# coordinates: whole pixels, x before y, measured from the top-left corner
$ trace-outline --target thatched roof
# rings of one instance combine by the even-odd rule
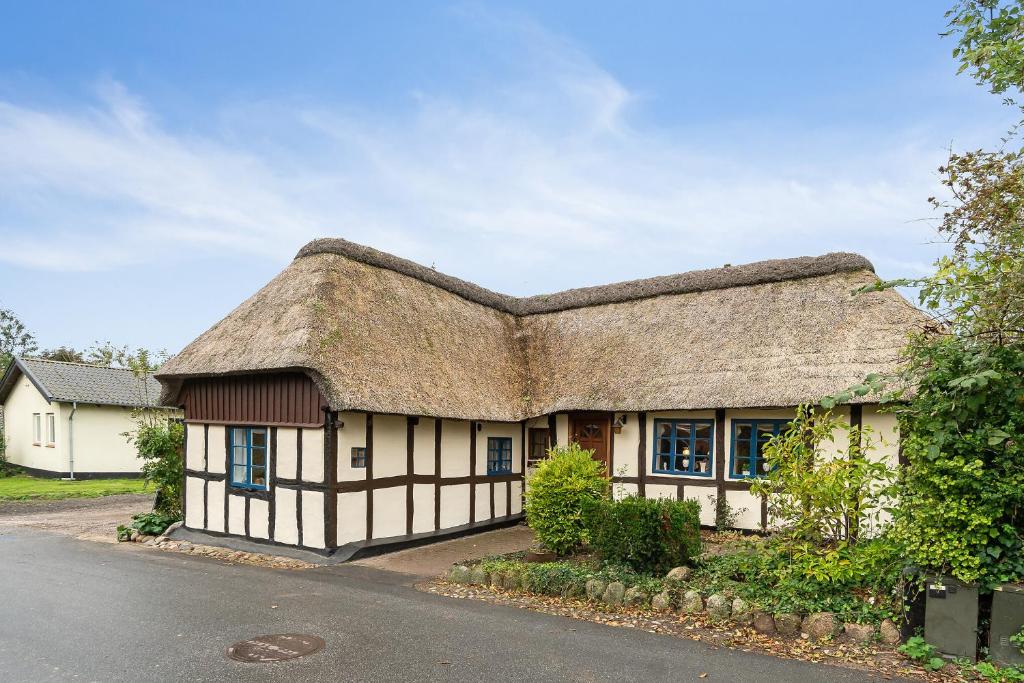
[[[871,264],[859,255],[842,253],[761,262],[524,298],[499,294],[374,249],[338,239],[324,239],[308,243],[281,274],[162,367],[158,377],[165,385],[165,401],[173,403],[182,380],[192,377],[297,369],[310,373],[334,409],[507,421],[562,410],[641,410],[787,406],[816,399],[859,382],[868,373],[892,370],[910,329],[923,321],[923,315],[892,290],[853,297],[854,288],[876,280]]]

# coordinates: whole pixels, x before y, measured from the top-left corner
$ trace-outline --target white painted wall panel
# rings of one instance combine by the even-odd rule
[[[735,517],[735,527],[743,529],[761,529],[761,499],[745,491],[726,491],[726,498]]]
[[[340,414],[340,420],[345,424],[338,432],[338,460],[337,473],[338,481],[353,481],[364,480],[367,472],[365,468],[355,468],[351,467],[352,457],[352,449],[356,447],[363,448],[366,444],[366,414],[345,412]]]
[[[277,487],[275,491],[275,520],[274,541],[290,545],[298,545],[297,517],[297,496],[295,490]]]
[[[245,500],[243,496],[239,495],[229,495],[228,504],[228,533],[244,536],[245,530]]]
[[[614,460],[611,473],[613,476],[634,477],[638,476],[637,471],[637,455],[639,447],[640,433],[638,417],[636,413],[625,413],[626,419],[626,423],[618,435],[613,432],[614,446]]]
[[[490,511],[490,484],[487,483],[475,484],[476,489],[475,496],[475,522],[485,521],[491,518]]]
[[[324,429],[309,429],[303,428],[302,433],[302,480],[312,482],[324,482]]]
[[[205,429],[203,424],[196,424],[190,423],[186,425],[186,468],[199,471],[205,470]]]
[[[677,498],[677,487],[673,485],[652,484],[648,483],[645,487],[645,497],[651,499],[658,499],[663,498],[673,500]]]
[[[406,486],[400,486],[374,490],[373,495],[373,539],[398,536],[406,535]]]
[[[520,514],[523,510],[522,498],[523,486],[522,482],[514,481],[511,484],[512,503],[511,508],[513,515]]]
[[[469,497],[470,485],[466,484],[441,486],[441,528],[450,528],[464,525],[469,523]]]
[[[209,425],[208,436],[208,468],[211,473],[226,473],[226,463],[227,451],[225,443],[225,427],[221,425]]]
[[[249,521],[250,527],[250,536],[263,539],[269,539],[269,502],[261,499],[253,498],[250,502],[250,517]]]
[[[434,486],[431,484],[416,484],[413,488],[414,509],[413,522],[413,533],[422,533],[434,530]]]
[[[407,473],[407,420],[405,416],[382,415],[373,415],[373,477],[378,478],[403,475]],[[376,517],[376,505],[374,512]]]
[[[429,418],[421,418],[414,429],[414,474],[434,475],[435,435],[435,428],[436,420]]]
[[[504,481],[495,485],[495,517],[503,517],[507,515],[508,486]]]
[[[485,422],[480,424],[480,428],[476,434],[477,451],[476,466],[476,475],[487,475],[488,439],[492,437],[503,437],[512,439],[512,471],[516,473],[521,472],[521,447],[522,429],[519,424]]]
[[[293,480],[297,478],[297,456],[298,430],[294,428],[278,427],[277,432],[277,448],[275,477]]]
[[[613,484],[613,496],[618,500],[638,493],[638,487],[636,484],[626,483]]]
[[[352,542],[366,540],[366,514],[367,496],[366,492],[348,492],[338,494],[337,544],[342,545]]]
[[[224,502],[225,488],[226,484],[222,481],[211,481],[208,483],[207,498],[207,522],[209,530],[219,532],[225,532],[224,523]]]
[[[301,497],[303,528],[303,546],[318,548],[325,548],[324,534],[325,529],[323,492],[303,491]]]
[[[466,421],[444,420],[442,427],[442,436],[441,471],[443,477],[449,477],[466,476],[470,474],[470,423]],[[467,523],[468,521],[468,497],[467,499]]]
[[[203,488],[204,482],[202,479],[195,477],[186,477],[185,492],[185,526],[194,529],[202,529],[204,517],[204,492]]]

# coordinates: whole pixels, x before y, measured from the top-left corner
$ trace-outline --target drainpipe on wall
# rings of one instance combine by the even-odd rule
[[[73,422],[75,414],[77,410],[77,402],[73,402],[73,407],[69,417],[68,446],[69,444],[69,469],[70,479],[74,481],[74,450],[73,427]]]

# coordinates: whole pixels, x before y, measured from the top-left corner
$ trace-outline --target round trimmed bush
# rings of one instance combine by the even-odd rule
[[[592,451],[582,449],[578,444],[572,443],[565,447],[557,447],[549,450],[549,458],[543,461],[528,481],[525,506],[528,523],[539,541],[548,549],[563,556],[588,542],[587,524],[584,515],[584,510],[588,505],[606,497],[609,489],[603,464],[594,460]]]

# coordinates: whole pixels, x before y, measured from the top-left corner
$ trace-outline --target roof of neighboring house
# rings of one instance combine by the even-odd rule
[[[298,369],[312,376],[333,409],[485,420],[512,421],[562,410],[659,410],[790,406],[820,398],[862,381],[866,374],[894,370],[909,331],[923,323],[926,317],[893,290],[853,296],[854,289],[877,280],[869,260],[847,253],[766,261],[523,298],[499,294],[386,253],[339,239],[324,239],[308,243],[282,273],[164,365],[156,375],[165,384],[164,402],[174,404],[184,378]]]
[[[86,404],[111,405],[131,407],[158,407],[161,388],[159,382],[151,375],[139,379],[131,370],[79,363],[29,358],[15,358],[0,382],[0,402],[5,401],[21,375],[29,379],[48,401],[76,402]]]

